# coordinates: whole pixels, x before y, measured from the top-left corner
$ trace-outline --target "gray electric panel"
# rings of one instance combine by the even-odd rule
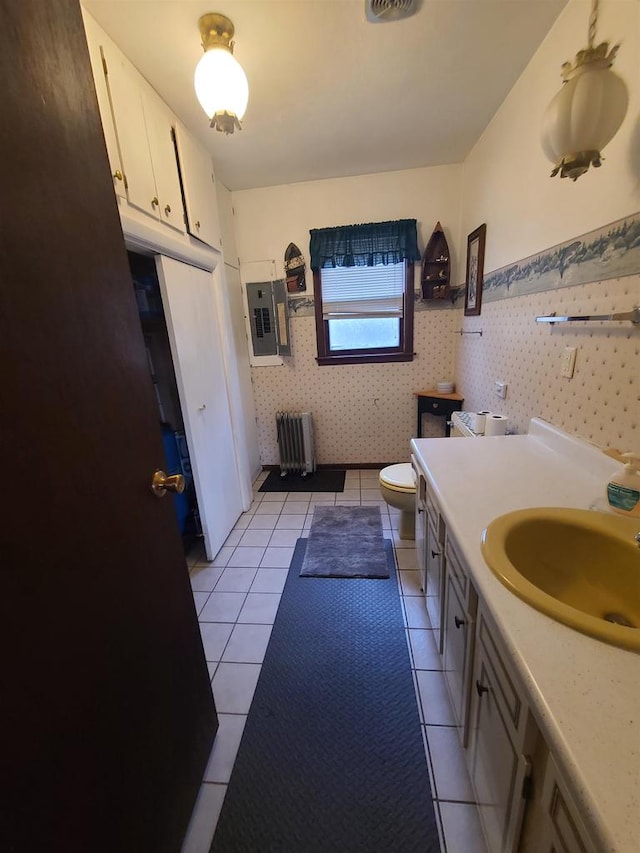
[[[251,329],[254,356],[277,355],[277,333],[273,301],[272,282],[264,282],[250,283],[246,284],[247,299]]]
[[[255,356],[267,356],[274,355],[291,356],[287,294],[284,280],[246,283],[247,300],[251,329],[253,352]]]

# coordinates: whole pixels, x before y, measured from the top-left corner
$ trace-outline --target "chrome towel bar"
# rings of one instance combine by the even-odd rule
[[[555,323],[574,322],[579,321],[583,322],[596,321],[629,321],[635,325],[640,325],[640,307],[636,306],[632,311],[602,315],[570,316],[556,316],[555,311],[552,315],[536,317],[536,323]]]

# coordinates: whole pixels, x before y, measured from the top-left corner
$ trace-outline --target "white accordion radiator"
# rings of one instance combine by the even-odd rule
[[[312,414],[308,412],[299,413],[283,412],[276,412],[277,435],[280,458],[280,472],[282,477],[291,472],[300,473],[304,476],[315,471],[315,462]]]

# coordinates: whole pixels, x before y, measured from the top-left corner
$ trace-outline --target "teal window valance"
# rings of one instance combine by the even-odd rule
[[[412,261],[421,260],[417,242],[417,221],[413,219],[402,220],[314,229],[310,230],[310,265],[312,269],[339,267],[370,266],[396,264],[405,260]]]

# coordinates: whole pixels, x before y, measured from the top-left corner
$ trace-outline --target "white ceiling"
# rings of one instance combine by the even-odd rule
[[[364,0],[81,0],[85,6],[166,101],[173,111],[211,151],[217,176],[231,190],[460,162],[465,159],[568,0],[423,0],[418,13],[404,20],[385,23],[366,22]],[[235,24],[235,55],[247,74],[251,95],[241,131],[228,136],[210,129],[193,91],[193,71],[202,53],[197,21],[205,12],[222,12]]]

